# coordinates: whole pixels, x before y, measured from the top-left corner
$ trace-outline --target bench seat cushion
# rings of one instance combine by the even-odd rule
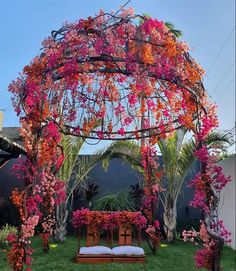
[[[143,248],[135,246],[117,246],[119,247],[114,247],[112,250],[112,254],[117,255],[143,255],[145,254]]]
[[[88,255],[92,254],[95,255],[104,254],[108,254],[108,255],[112,254],[112,252],[111,248],[104,246],[92,246],[90,247],[81,247],[79,253],[80,254],[85,255],[83,254],[88,254]]]

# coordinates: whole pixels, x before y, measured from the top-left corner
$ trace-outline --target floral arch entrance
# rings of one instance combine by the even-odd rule
[[[222,186],[228,181],[224,178],[212,178],[210,173],[214,173],[213,159],[204,146],[204,137],[218,124],[214,106],[209,102],[202,83],[203,70],[189,54],[188,46],[183,42],[178,40],[171,31],[162,21],[133,14],[133,9],[126,9],[117,14],[108,14],[101,11],[97,16],[83,19],[71,24],[67,23],[58,31],[52,31],[51,36],[43,41],[43,46],[40,56],[35,57],[31,63],[25,67],[21,76],[9,86],[9,91],[14,94],[13,102],[16,112],[20,116],[22,125],[21,132],[27,152],[27,160],[18,167],[24,174],[25,191],[13,191],[12,200],[19,210],[22,223],[18,237],[15,241],[9,254],[9,261],[14,271],[22,271],[26,263],[30,265],[30,239],[34,234],[35,226],[40,224],[44,233],[51,233],[54,222],[54,206],[64,200],[64,184],[54,176],[64,161],[63,150],[60,144],[62,134],[100,140],[141,140],[141,152],[146,182],[145,197],[149,203],[143,211],[147,218],[149,225],[153,223],[151,207],[156,200],[152,190],[154,174],[158,175],[156,162],[154,158],[156,141],[170,135],[177,129],[185,127],[194,133],[197,155],[203,161],[202,172],[195,181],[196,191],[194,202],[195,206],[203,208],[205,215],[205,241],[207,245],[206,259],[212,267],[216,263],[224,240],[218,234],[215,217],[217,194]]]

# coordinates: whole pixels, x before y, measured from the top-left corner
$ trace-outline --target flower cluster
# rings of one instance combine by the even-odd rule
[[[213,230],[219,234],[219,236],[221,236],[224,240],[226,244],[232,242],[231,237],[232,233],[230,232],[226,229],[222,220],[218,220],[217,222],[213,221],[212,222],[210,226],[212,230]]]
[[[26,265],[27,266],[25,270],[27,271],[31,271],[31,268],[29,267],[31,264],[32,260],[31,256],[33,252],[33,250],[31,247],[27,246],[27,248],[24,247],[25,243],[21,241],[19,243],[17,236],[13,234],[9,234],[7,238],[7,239],[12,245],[7,255],[8,261],[13,270],[19,271],[23,270],[24,265]]]
[[[39,218],[37,215],[33,215],[35,216],[30,217],[26,220],[24,224],[22,224],[21,228],[23,235],[22,234],[22,239],[21,241],[27,242],[27,239],[32,238],[30,237],[34,236],[34,231],[37,224],[38,224]]]
[[[194,230],[185,230],[182,232],[183,240],[184,242],[189,241],[194,242],[196,238],[200,237],[199,236],[199,233]],[[196,242],[195,244],[197,244]]]
[[[111,230],[115,228],[119,227],[119,225],[127,224],[131,224],[136,226],[139,229],[145,228],[147,223],[147,221],[145,217],[139,212],[131,212],[127,211],[119,212],[115,212],[95,211],[91,211],[87,209],[80,209],[82,210],[78,210],[73,213],[72,223],[74,227],[74,228],[78,228],[82,226],[83,225],[89,225],[95,228],[107,229]]]
[[[154,248],[155,250],[156,248],[159,244],[160,243],[160,239],[157,227],[156,227],[152,225],[148,225],[148,226],[145,231],[151,240]]]
[[[25,193],[23,191],[21,192],[18,191],[18,189],[16,189],[12,191],[12,194],[10,198],[11,198],[12,202],[18,209],[20,216],[21,220],[23,221],[25,220],[24,205]]]
[[[24,247],[20,244],[14,243],[11,248],[9,252],[8,253],[8,261],[13,270],[18,271],[19,271],[23,270],[24,262],[25,252]]]
[[[213,250],[207,248],[203,248],[198,250],[197,251],[194,257],[195,263],[197,268],[205,268],[210,271],[211,270],[214,256],[214,254]]]
[[[145,230],[147,234],[152,235],[156,235],[156,228],[154,226],[150,225],[149,224],[146,230]]]
[[[197,208],[198,207],[202,208],[205,212],[205,213],[209,214],[210,209],[209,208],[209,204],[212,200],[211,195],[211,190],[214,192],[219,193],[227,184],[231,180],[230,177],[225,175],[221,166],[215,165],[215,161],[217,161],[216,155],[210,155],[208,151],[206,146],[203,147],[196,151],[195,150],[195,155],[200,161],[206,165],[206,172],[197,174],[190,184],[190,187],[194,187],[195,189],[194,199],[190,203],[190,205]]]
[[[48,233],[41,233],[40,235],[43,245],[43,250],[45,253],[48,252],[49,248],[49,242],[50,234]]]
[[[209,133],[210,133],[212,129],[217,127],[218,125],[218,119],[216,113],[215,114],[216,109],[215,105],[210,105],[208,109],[208,114],[205,114],[202,119],[201,128],[198,134],[197,133],[198,140],[204,140]]]

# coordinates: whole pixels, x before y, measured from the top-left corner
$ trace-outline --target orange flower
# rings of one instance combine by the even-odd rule
[[[141,46],[141,51],[140,49],[141,55],[141,60],[146,64],[153,64],[154,62],[154,58],[152,54],[152,48],[151,44],[145,43],[145,44]]]

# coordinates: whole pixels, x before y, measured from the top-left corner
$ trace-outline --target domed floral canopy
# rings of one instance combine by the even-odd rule
[[[134,15],[132,10],[124,10],[120,15],[107,14],[102,11],[95,18],[82,19],[72,24],[66,23],[59,31],[52,31],[52,36],[44,40],[41,54],[32,61],[30,65],[25,67],[21,78],[12,84],[10,90],[15,94],[15,104],[19,114],[21,111],[20,104],[27,116],[40,112],[40,121],[45,125],[51,121],[55,124],[60,132],[95,139],[128,139],[158,136],[162,137],[167,133],[184,126],[190,129],[195,129],[196,120],[203,119],[205,114],[209,110],[202,81],[203,69],[190,57],[188,47],[183,41],[178,41],[164,23],[155,19]]]
[[[203,70],[189,54],[189,49],[185,42],[179,41],[168,27],[163,22],[147,17],[134,14],[133,9],[123,9],[119,14],[100,12],[97,16],[79,20],[74,23],[66,23],[59,31],[52,31],[51,36],[44,40],[40,55],[34,58],[30,65],[25,67],[20,77],[9,86],[9,90],[14,94],[13,101],[16,112],[21,118],[21,135],[23,136],[28,158],[17,169],[24,172],[25,190],[21,192],[17,191],[13,192],[12,200],[19,209],[22,221],[21,229],[18,241],[10,252],[10,262],[14,270],[22,270],[26,258],[31,252],[23,249],[28,245],[28,240],[34,233],[35,226],[40,222],[44,233],[51,233],[54,222],[54,206],[64,200],[65,195],[63,182],[57,179],[56,174],[64,160],[63,149],[60,145],[61,134],[99,140],[119,140],[142,139],[143,146],[142,151],[144,168],[146,172],[148,191],[146,197],[151,195],[150,181],[151,169],[156,166],[152,156],[152,146],[161,138],[165,138],[178,128],[185,127],[195,133],[196,145],[200,145],[209,131],[217,125],[214,105],[208,102],[207,96],[202,83]]]

